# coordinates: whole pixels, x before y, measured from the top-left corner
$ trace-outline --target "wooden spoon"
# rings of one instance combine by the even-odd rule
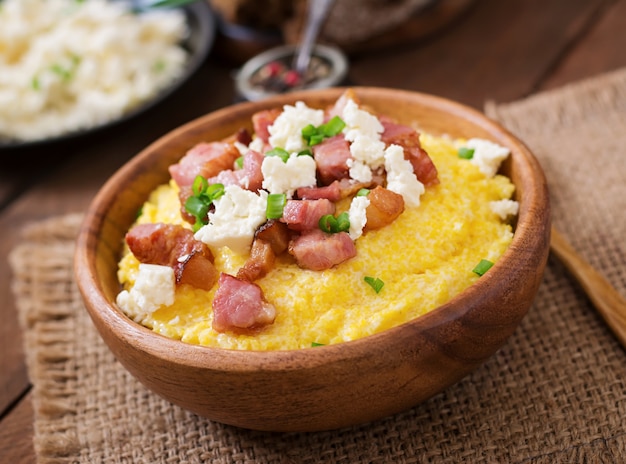
[[[550,246],[553,253],[564,265],[582,287],[593,304],[624,347],[626,347],[626,301],[617,291],[599,272],[583,259],[557,230],[552,226]]]

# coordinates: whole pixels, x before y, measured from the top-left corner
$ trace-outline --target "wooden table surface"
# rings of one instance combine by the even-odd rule
[[[476,0],[468,11],[444,29],[426,39],[352,57],[348,80],[355,85],[395,87],[437,94],[481,109],[486,101],[508,102],[545,90],[626,66],[626,0]],[[69,144],[14,153],[0,152],[0,409],[0,462],[13,464],[36,462],[33,446],[33,404],[15,303],[11,290],[11,272],[6,257],[18,239],[20,229],[27,223],[67,213],[84,211],[101,185],[114,171],[146,145],[171,129],[200,115],[231,104],[235,97],[231,73],[237,67],[214,55],[210,56],[197,75],[171,99],[141,117],[95,136]]]

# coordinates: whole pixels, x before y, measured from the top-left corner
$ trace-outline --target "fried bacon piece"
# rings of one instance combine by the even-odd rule
[[[235,277],[225,273],[221,273],[218,280],[218,287],[212,304],[213,312],[213,320],[212,325],[213,329],[219,332],[232,331],[238,333],[243,333],[255,331],[265,326],[273,323],[276,315],[276,310],[274,306],[265,300],[262,290],[258,285]]]
[[[269,132],[269,127],[273,124],[276,119],[282,112],[282,108],[272,108],[274,109],[263,110],[253,114],[252,119],[253,126],[255,135],[258,137],[266,144],[268,143],[270,135]]]
[[[275,254],[270,243],[261,239],[255,238],[252,245],[249,258],[247,259],[245,263],[238,271],[236,277],[239,279],[251,282],[263,277],[274,267],[276,255]]]
[[[373,230],[381,228],[393,222],[404,210],[404,201],[403,196],[380,186],[378,186],[370,191],[367,198],[371,201],[366,210],[367,221],[364,230]]]
[[[317,200],[287,200],[281,221],[287,224],[288,228],[299,231],[314,229],[318,227],[319,221],[322,216],[335,213],[335,204],[327,199],[319,199]]]
[[[235,161],[240,155],[239,151],[232,143],[220,142],[213,142],[209,143],[199,143],[192,148],[182,157],[178,163],[169,166],[169,172],[179,187],[191,185],[198,174],[207,179],[216,176],[221,172],[232,168]]]
[[[191,231],[179,225],[157,223],[135,225],[126,235],[125,240],[134,256],[142,263],[168,266],[173,267],[177,285],[188,284],[201,289],[210,290],[218,279],[218,272],[213,264],[214,260],[212,253],[204,243],[195,239]]]
[[[260,226],[255,233],[255,239],[260,239],[270,244],[275,255],[277,256],[287,250],[289,242],[291,238],[291,232],[285,224],[276,220],[269,220]]]
[[[328,234],[318,229],[314,229],[306,232],[290,241],[288,250],[290,254],[294,256],[298,265],[303,268],[318,271],[330,268],[355,256],[356,256],[356,248],[354,243],[346,231],[332,234]]]
[[[349,177],[348,159],[352,158],[349,142],[345,138],[343,133],[335,136],[328,138],[313,147],[314,158],[317,164],[317,168],[320,179],[323,185],[328,185],[335,180]]]
[[[405,159],[411,162],[415,174],[418,180],[426,186],[431,186],[439,183],[438,174],[436,167],[426,152],[421,146],[419,138],[419,134],[416,130],[409,126],[398,124],[386,117],[379,117],[380,121],[384,128],[381,138],[386,145],[395,144],[403,146]]]

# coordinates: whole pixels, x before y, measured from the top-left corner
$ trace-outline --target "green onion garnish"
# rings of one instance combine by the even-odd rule
[[[279,194],[269,194],[267,199],[266,216],[269,219],[280,219],[283,215],[284,206],[286,205],[286,194],[281,193]]]
[[[473,270],[474,273],[480,276],[484,275],[493,265],[494,263],[490,261],[485,259],[481,259],[481,261],[477,264]]]
[[[472,159],[475,151],[473,148],[461,147],[458,151],[458,157],[464,159]]]
[[[365,282],[372,287],[377,294],[380,292],[384,285],[384,283],[380,278],[376,278],[368,276],[365,276],[364,279]]]
[[[324,346],[324,344],[323,343],[313,342],[311,343],[311,347],[315,347]]]
[[[298,153],[297,156],[309,156],[313,157],[313,153],[311,149],[310,148],[306,148]]]
[[[31,86],[34,90],[39,91],[41,88],[40,81],[38,76],[34,76],[31,82]]]
[[[235,164],[239,170],[243,168],[244,159],[242,155],[235,160]]]
[[[265,153],[265,156],[276,156],[281,157],[282,161],[286,163],[289,157],[289,153],[285,150],[283,148],[277,147]]]
[[[224,195],[224,184],[218,183],[209,185],[207,179],[199,175],[194,180],[192,187],[192,195],[188,197],[185,203],[185,210],[190,214],[194,216],[196,220],[193,227],[194,232],[198,230],[204,225],[208,224],[208,212],[212,203],[219,198]]]
[[[369,189],[365,188],[361,188],[356,194],[357,197],[364,196],[365,196],[369,195],[370,191]]]
[[[345,122],[338,116],[335,116],[326,123],[316,127],[311,124],[308,125],[303,128],[301,133],[303,138],[310,147],[321,143],[326,138],[332,137],[340,133],[345,126]]]
[[[335,218],[333,215],[328,214],[321,217],[318,223],[320,229],[327,233],[336,233],[348,231],[350,227],[349,217],[347,212],[344,212]]]

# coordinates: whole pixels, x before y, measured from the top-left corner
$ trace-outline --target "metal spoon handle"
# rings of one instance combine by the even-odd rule
[[[624,347],[626,347],[626,301],[608,281],[595,269],[580,256],[558,231],[553,227],[551,231],[551,239],[550,244],[553,252],[582,287],[593,304]]]
[[[325,20],[334,0],[308,0],[308,13],[305,32],[292,66],[295,71],[301,76],[305,74],[309,65],[313,48],[322,24]]]

